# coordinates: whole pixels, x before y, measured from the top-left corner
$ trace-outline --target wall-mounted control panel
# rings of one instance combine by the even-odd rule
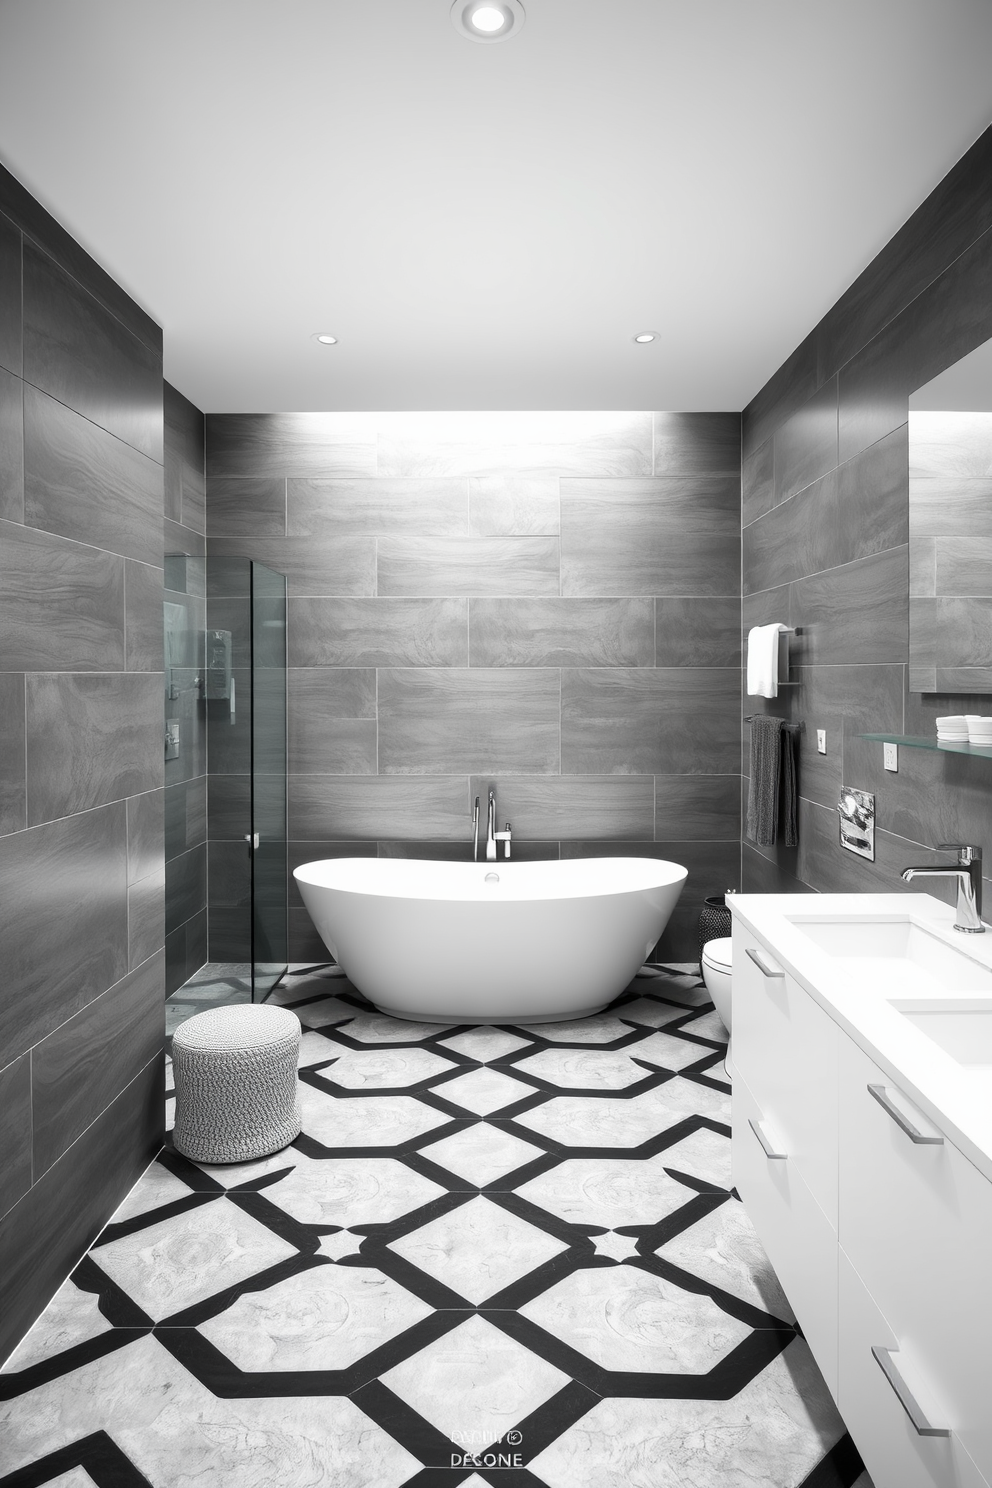
[[[165,733],[165,761],[178,759],[180,753],[180,724],[178,720],[171,720],[166,722]]]

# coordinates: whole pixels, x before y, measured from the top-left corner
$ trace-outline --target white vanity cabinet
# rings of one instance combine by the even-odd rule
[[[830,1013],[830,1000],[809,990],[776,956],[776,948],[735,917],[733,975],[733,1179],[876,1488],[989,1488],[992,1483],[992,1183],[907,1096]]]

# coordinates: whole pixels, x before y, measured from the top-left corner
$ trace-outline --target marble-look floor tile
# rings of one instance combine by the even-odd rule
[[[360,1253],[361,1237],[353,1235],[348,1230],[340,1230],[331,1235],[322,1235],[315,1254],[325,1256],[336,1262],[347,1256],[352,1256]]]
[[[668,1169],[687,1174],[717,1187],[729,1190],[732,1185],[731,1150],[728,1139],[705,1128],[701,1128],[678,1142],[668,1147],[659,1155]]]
[[[242,1371],[344,1369],[430,1314],[433,1309],[378,1270],[325,1264],[291,1277],[262,1292],[244,1294],[227,1311],[199,1325],[198,1330]]]
[[[446,1025],[411,1022],[376,1013],[356,1015],[341,1031],[357,1041],[370,1044],[406,1043],[429,1039],[445,1032]]]
[[[591,1044],[606,1044],[631,1033],[630,1027],[620,1021],[620,1016],[604,1014],[577,1021],[569,1021],[537,1025],[528,1025],[528,1031],[539,1037],[553,1042]]]
[[[110,1222],[116,1224],[189,1196],[190,1188],[156,1160],[148,1168],[112,1216]],[[167,1081],[167,1092],[170,1087]]]
[[[532,1087],[500,1071],[487,1068],[473,1069],[468,1073],[436,1087],[436,1092],[444,1098],[477,1115],[486,1116],[533,1094]]]
[[[688,1291],[635,1266],[621,1265],[608,1268],[576,1271],[518,1309],[521,1314],[607,1370],[705,1375],[750,1334],[751,1328],[723,1311],[708,1297]]]
[[[100,1312],[97,1295],[79,1288],[70,1276],[63,1284],[44,1312],[5,1363],[0,1373],[6,1374],[19,1372],[109,1331],[112,1325]]]
[[[795,1322],[794,1315],[742,1203],[732,1198],[669,1241],[656,1252],[661,1258],[759,1309],[787,1322]]]
[[[352,1005],[333,996],[329,996],[290,1008],[299,1019],[304,1028],[317,1029],[327,1026],[342,1024],[343,1020],[353,1021],[355,1017],[355,1009]]]
[[[638,1255],[636,1239],[609,1230],[604,1234],[592,1236],[592,1241],[595,1255],[618,1261],[623,1261],[634,1258]]]
[[[266,1199],[303,1224],[352,1226],[388,1223],[427,1204],[445,1193],[441,1187],[393,1158],[338,1158],[313,1160],[298,1153],[293,1170],[288,1175],[264,1190]]]
[[[611,1227],[655,1224],[683,1206],[691,1196],[684,1185],[669,1177],[665,1170],[669,1165],[667,1152],[649,1159],[597,1158],[570,1159],[519,1186],[515,1191],[524,1199],[570,1222]]]
[[[687,1007],[682,1005],[673,1006],[659,1002],[647,997],[641,997],[617,1009],[617,1015],[622,1021],[657,1027],[662,1027],[671,1022],[686,1015]]]
[[[481,1122],[421,1148],[422,1155],[473,1186],[480,1187],[490,1185],[543,1154],[543,1150],[499,1128]]]
[[[390,1248],[414,1265],[472,1303],[480,1304],[568,1248],[565,1244],[481,1196],[390,1243]]]
[[[704,1046],[661,1032],[657,1032],[644,1041],[631,1047],[629,1052],[633,1058],[642,1059],[668,1070],[678,1071],[691,1064],[711,1056],[715,1051],[709,1050]],[[713,1034],[700,1028],[700,1019],[686,1026],[686,1031],[702,1038],[713,1038]]]
[[[43,1488],[96,1488],[94,1480],[82,1467],[76,1467],[47,1481]]]
[[[221,1398],[187,1371],[156,1339],[147,1335],[65,1378],[38,1388],[0,1407],[0,1433],[4,1442],[4,1467],[12,1471],[103,1429],[155,1488],[266,1488],[321,1488],[328,1480],[328,1464],[332,1462],[335,1484],[399,1488],[417,1472],[418,1460],[344,1396]]]
[[[545,1049],[518,1062],[514,1067],[560,1088],[587,1089],[621,1089],[646,1078],[646,1072],[634,1064],[624,1051]],[[642,1046],[636,1045],[638,1057]]]
[[[223,1197],[194,1210],[98,1246],[93,1255],[98,1265],[154,1320],[161,1320],[296,1255],[298,1251]]]
[[[414,1138],[449,1122],[451,1118],[407,1096],[393,1096],[341,1099],[329,1103],[323,1093],[301,1084],[301,1101],[304,1134],[328,1148],[378,1148],[391,1147]]]
[[[527,1045],[526,1039],[487,1025],[481,1025],[442,1040],[443,1044],[472,1059],[484,1064],[498,1059]]]
[[[383,1376],[386,1385],[453,1441],[468,1435],[473,1442],[497,1441],[569,1382],[567,1376],[511,1339],[484,1319],[474,1316]]]
[[[798,1488],[840,1436],[844,1429],[805,1343],[799,1338],[729,1400],[691,1399],[663,1400],[605,1399],[528,1464],[533,1475],[550,1488],[713,1488],[716,1484],[745,1488]]]
[[[694,1036],[719,1042],[726,1042],[727,1036],[727,1031],[719,1015],[713,1010],[702,1012],[699,1017],[692,1019],[683,1026],[685,1032]]]
[[[438,1076],[453,1069],[455,1064],[423,1048],[355,1051],[328,1042],[329,1052],[336,1062],[322,1072],[325,1078],[337,1085],[350,1089],[392,1089],[413,1085]]]
[[[557,1097],[517,1118],[517,1123],[543,1135],[566,1148],[585,1147],[628,1149],[639,1147],[688,1117],[703,1113],[729,1123],[729,1099],[676,1077],[661,1086],[626,1100],[613,1100],[602,1097],[569,1096]]]

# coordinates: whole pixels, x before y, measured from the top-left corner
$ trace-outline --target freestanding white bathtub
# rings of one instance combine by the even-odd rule
[[[343,858],[310,862],[293,870],[306,906],[327,948],[358,989],[383,1012],[426,1022],[531,1023],[579,1018],[601,1010],[627,986],[664,930],[686,880],[688,870],[674,863],[646,858],[593,858],[527,863],[469,863],[391,859]]]

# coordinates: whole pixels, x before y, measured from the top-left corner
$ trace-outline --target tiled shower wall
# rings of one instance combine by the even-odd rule
[[[162,538],[162,350],[160,330],[5,171],[0,172],[0,968],[0,1360],[34,1320],[160,1145],[162,1130],[163,947]]]
[[[935,737],[937,714],[992,711],[990,696],[924,695],[910,689],[908,674],[908,394],[992,335],[992,136],[989,129],[960,161],[745,410],[743,422],[743,571],[745,628],[777,619],[804,628],[792,644],[801,682],[770,704],[745,697],[745,712],[766,709],[805,723],[800,766],[800,841],[798,849],[743,847],[744,888],[753,891],[906,891],[898,872],[936,842],[973,842],[992,847],[992,767],[989,762],[901,747],[897,775],[883,770],[882,745],[859,738],[863,732]],[[836,806],[841,783],[877,794],[876,862],[847,853],[838,846]],[[816,728],[827,730],[827,755],[816,751]],[[912,888],[941,894],[937,880],[923,880]]]
[[[739,882],[740,418],[734,413],[579,413],[207,415],[207,526],[209,559],[249,555],[288,575],[290,862],[335,855],[470,857],[471,800],[496,784],[500,822],[510,819],[517,858],[620,853],[673,858],[689,867],[690,880],[660,952],[690,957],[701,899]],[[228,924],[244,926],[248,781],[233,742],[238,726],[210,721],[211,957],[215,959],[214,890],[227,881]],[[326,956],[293,889],[291,896],[291,959]]]
[[[179,721],[180,755],[165,762],[165,940],[167,997],[207,960],[207,720],[202,688],[206,615],[204,424],[203,413],[166,382],[164,461],[165,495],[165,593],[167,662],[165,719]]]

